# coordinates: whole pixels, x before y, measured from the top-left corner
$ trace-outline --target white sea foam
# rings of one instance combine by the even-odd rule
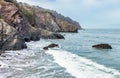
[[[53,63],[53,58],[48,54],[45,53],[42,48],[47,45],[51,43],[50,42],[40,41],[36,42],[33,42],[27,43],[28,48],[23,50],[15,51],[7,51],[7,52],[2,54],[0,57],[0,78],[10,78],[8,77],[13,78],[59,78],[57,77],[66,78],[75,78],[73,77],[68,73],[64,71],[66,70],[60,66],[54,62]]]
[[[0,73],[0,78],[6,78],[10,76],[16,78],[19,76],[21,78],[56,78],[59,76],[62,78],[72,78],[71,76],[64,74],[64,72],[63,68],[61,70],[57,64],[56,63],[65,68],[66,68],[66,72],[67,72],[74,76],[78,78],[120,78],[120,72],[114,69],[108,68],[102,65],[100,65],[90,60],[71,53],[66,51],[58,50],[60,49],[54,50],[49,50],[45,53],[41,51],[43,47],[49,44],[50,44],[50,42],[40,41],[36,42],[33,42],[27,43],[28,48],[24,50],[8,52],[2,55],[7,57],[0,57],[1,61],[0,59],[1,68]],[[49,56],[45,54],[47,53],[53,56],[55,60],[55,61],[55,65],[53,61],[52,60],[54,59],[49,59],[52,57],[47,57]],[[50,70],[52,69],[55,68],[53,72],[49,71]],[[31,75],[29,74],[30,72],[31,74]],[[49,77],[46,76],[49,75]],[[62,75],[61,73],[62,71]],[[36,72],[37,71],[39,72]],[[58,76],[55,76],[56,75]]]
[[[7,65],[1,61],[0,62],[0,68],[2,68]]]
[[[65,70],[70,73],[72,75],[78,78],[120,78],[120,74],[119,71],[118,71],[114,69],[108,68],[102,65],[96,63],[90,60],[83,57],[81,57],[79,56],[66,51],[58,50],[48,50],[47,53],[51,54],[54,58],[56,63],[57,63],[61,66],[67,69]]]

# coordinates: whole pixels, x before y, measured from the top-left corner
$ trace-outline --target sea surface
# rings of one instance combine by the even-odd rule
[[[87,29],[83,30],[80,30],[79,33],[60,33],[63,34],[65,37],[65,39],[61,40],[53,40],[49,39],[45,40],[42,39],[39,41],[34,42],[32,41],[28,43],[26,43],[28,47],[27,49],[16,51],[8,51],[0,56],[0,78],[120,78],[120,30],[118,29]],[[114,48],[109,50],[105,49],[106,50],[92,48],[92,45],[96,44],[100,44],[98,43],[107,43],[109,44]],[[55,43],[59,45],[58,49],[57,47],[46,51],[42,48],[52,43]]]

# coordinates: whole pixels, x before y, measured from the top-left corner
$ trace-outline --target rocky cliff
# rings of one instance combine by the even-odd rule
[[[12,49],[16,50],[23,49],[23,48],[27,48],[26,44],[25,43],[25,42],[22,37],[19,36],[19,34],[16,29],[5,22],[4,20],[0,19],[0,50],[14,50]]]
[[[77,30],[81,28],[78,22],[74,21],[68,17],[64,17],[64,16],[60,14],[55,11],[47,9],[42,8],[38,6],[31,6],[25,3],[19,3],[19,5],[22,11],[25,12],[26,16],[29,16],[27,17],[31,19],[28,21],[30,21],[32,26],[36,26],[40,28],[42,28],[46,30],[48,30],[54,32],[77,32]]]
[[[25,3],[18,3],[14,0],[0,0],[0,33],[1,31],[0,38],[1,38],[0,43],[0,49],[9,50],[14,50],[26,48],[25,42],[31,41],[32,40],[36,41],[40,39],[41,38],[48,38],[57,39],[61,39],[65,38],[60,34],[56,32],[77,32],[79,28],[80,30],[81,28],[78,22],[74,21],[68,17],[65,17],[58,13],[54,11],[42,8],[38,6],[31,6]]]

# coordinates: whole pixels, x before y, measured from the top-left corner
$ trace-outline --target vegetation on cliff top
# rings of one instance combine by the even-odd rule
[[[27,9],[21,6],[19,6],[19,8],[23,14],[24,15],[28,18],[28,20],[31,25],[34,26],[35,25],[35,13],[34,12],[35,12],[35,9],[33,7],[29,7],[29,9]],[[29,10],[30,9],[30,10]]]
[[[0,14],[0,19],[2,19],[2,16]]]

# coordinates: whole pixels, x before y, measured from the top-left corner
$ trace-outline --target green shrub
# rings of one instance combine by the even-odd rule
[[[0,19],[2,19],[2,16],[0,14]]]
[[[32,11],[29,11],[23,8],[21,10],[23,14],[27,17],[29,22],[30,22],[30,24],[34,25],[35,23],[35,17]]]
[[[14,5],[19,8],[19,2],[18,4],[16,0],[13,0]]]
[[[32,13],[31,13],[24,9],[22,9],[22,13],[29,18],[33,17],[32,16]]]

